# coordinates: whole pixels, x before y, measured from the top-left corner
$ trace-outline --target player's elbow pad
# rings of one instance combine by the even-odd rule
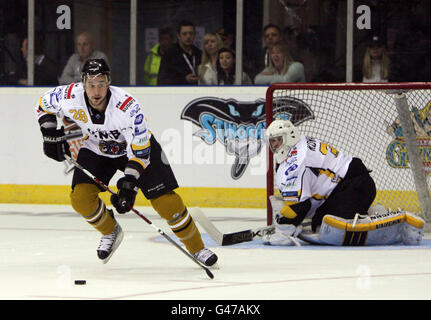
[[[149,159],[150,154],[151,150],[151,147],[147,147],[143,149],[134,149],[132,146],[132,151],[135,157],[142,159]]]
[[[151,148],[149,145],[145,147],[140,147],[133,145],[132,146],[132,151],[134,156],[129,160],[126,166],[125,172],[126,174],[130,174],[134,176],[135,176],[137,180],[141,174],[142,176],[142,174],[149,164],[150,162],[150,158]]]

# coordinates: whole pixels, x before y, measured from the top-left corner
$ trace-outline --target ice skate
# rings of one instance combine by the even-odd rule
[[[104,264],[106,264],[109,260],[122,241],[123,237],[123,232],[121,226],[117,223],[115,227],[113,232],[110,234],[102,236],[100,244],[97,250],[97,254]]]
[[[218,259],[217,255],[210,250],[206,248],[204,248],[192,255],[200,262],[204,265],[209,267],[214,266],[215,266]]]

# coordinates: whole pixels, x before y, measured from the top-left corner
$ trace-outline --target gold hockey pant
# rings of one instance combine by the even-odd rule
[[[95,184],[81,183],[75,185],[70,195],[71,204],[75,211],[84,217],[87,222],[104,235],[107,235],[113,232],[116,222],[115,220],[106,207],[105,203],[99,198],[99,194],[101,191]]]

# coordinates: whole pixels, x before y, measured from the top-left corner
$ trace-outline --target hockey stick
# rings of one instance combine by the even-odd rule
[[[264,228],[254,231],[250,229],[231,233],[222,233],[208,218],[200,208],[196,207],[189,210],[194,220],[195,220],[204,228],[212,239],[218,244],[222,246],[227,246],[236,244],[244,242],[253,241],[254,237],[262,235],[259,232]],[[310,244],[314,244],[319,245],[318,239],[313,238],[312,234],[308,235],[299,234],[297,238]],[[303,227],[311,226],[311,222],[307,221],[302,224]]]
[[[248,241],[252,241],[255,235],[251,229],[232,233],[228,233],[224,234],[210,221],[199,207],[195,207],[190,209],[190,213],[195,220],[203,227],[214,241],[218,244],[222,246],[226,246]]]
[[[162,230],[156,226],[147,218],[132,206],[131,205],[130,209],[141,218],[150,225],[161,235],[169,242],[176,247],[200,267],[204,269],[207,275],[212,279],[215,278],[213,274],[208,268],[204,266],[198,261],[190,254],[186,251],[171,238]],[[76,160],[65,154],[65,158],[72,163],[79,169],[87,175],[94,181],[104,189],[114,195],[117,194],[113,191],[106,185],[86,169],[79,164]]]

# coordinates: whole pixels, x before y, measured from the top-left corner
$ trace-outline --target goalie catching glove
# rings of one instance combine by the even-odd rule
[[[301,245],[297,237],[300,235],[303,229],[301,225],[299,226],[295,226],[291,224],[276,224],[276,226],[263,232],[262,236],[262,240],[263,244],[267,245],[286,246],[301,246]]]
[[[139,190],[137,186],[138,182],[136,178],[130,175],[126,175],[118,180],[117,183],[118,193],[111,196],[111,202],[113,206],[114,206],[118,213],[123,214],[131,210],[131,207],[133,207],[138,190]]]
[[[65,160],[65,154],[71,156],[69,148],[69,144],[67,143],[66,138],[63,127],[60,129],[52,128],[48,128],[40,127],[43,137],[43,148],[44,154],[50,158],[60,162]]]

